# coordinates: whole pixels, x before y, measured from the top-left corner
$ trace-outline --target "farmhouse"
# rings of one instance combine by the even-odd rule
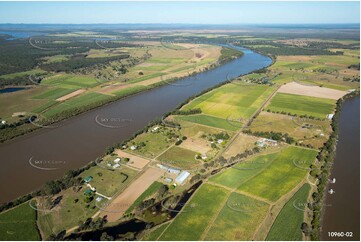
[[[159,128],[161,127],[157,126],[153,128],[152,131],[152,132],[156,132],[158,129],[159,131]]]
[[[119,163],[121,160],[119,157],[114,160],[115,163]]]
[[[179,176],[175,179],[176,184],[181,185],[185,182],[185,180],[189,177],[190,173],[186,171],[182,171]]]
[[[264,138],[261,139],[256,142],[257,146],[261,147],[270,146],[275,146],[277,145],[277,141],[275,140]]]
[[[332,119],[334,115],[335,114],[328,114],[327,117],[327,119],[332,120]]]
[[[132,150],[136,150],[137,148],[137,146],[133,145],[129,148]]]
[[[84,178],[84,180],[87,184],[88,183],[92,180],[92,177],[90,176],[86,176],[88,177]]]
[[[114,164],[116,165],[113,165],[114,170],[115,169],[121,166],[118,164]]]

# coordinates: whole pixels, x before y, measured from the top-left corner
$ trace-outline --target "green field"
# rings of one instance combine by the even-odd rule
[[[54,100],[70,93],[75,91],[75,89],[56,88],[55,88],[42,93],[42,94],[32,97],[35,99],[47,99]]]
[[[199,189],[192,197],[182,211],[184,211],[179,214],[165,231],[159,239],[160,240],[199,240],[207,227],[210,221],[210,216],[214,215],[226,198],[229,194],[229,192],[221,188],[213,186],[208,184],[203,184]]]
[[[304,179],[308,171],[302,167],[308,167],[314,160],[318,152],[314,150],[307,149],[291,146],[279,152],[276,158],[268,167],[251,179],[242,184],[239,188],[237,189],[266,199],[275,202],[282,196],[289,192]]]
[[[61,75],[57,75],[43,79],[41,82],[42,84],[60,87],[63,88],[73,89],[82,88],[88,88],[93,87],[99,85],[99,83],[94,77],[90,77],[86,76],[77,75],[59,74]]]
[[[285,205],[280,212],[272,226],[270,231],[267,236],[266,240],[277,241],[283,240],[284,241],[293,241],[302,240],[302,236],[301,225],[304,220],[304,212],[302,210],[307,202],[307,200],[310,188],[310,185],[304,184],[293,196]],[[296,209],[294,205],[301,204],[300,210]]]
[[[269,166],[277,157],[278,153],[274,153],[266,155],[260,155],[254,158],[249,159],[226,170],[225,171],[214,176],[209,179],[210,181],[235,189],[239,187],[240,185],[256,176]]]
[[[156,241],[157,239],[162,233],[166,228],[168,225],[168,223],[164,224],[163,224],[159,226],[152,230],[149,234],[145,235],[142,239],[144,241]]]
[[[199,97],[192,101],[184,107],[182,109],[186,110],[200,108],[203,114],[218,117],[224,119],[249,119],[271,94],[274,88],[266,85],[244,85],[228,84],[213,90]]]
[[[236,193],[232,193],[228,199],[227,203],[223,207],[213,224],[210,228],[204,240],[223,240],[250,241],[252,237],[258,226],[266,215],[269,205],[263,202],[254,199],[247,196]]]
[[[34,241],[40,240],[40,236],[39,236],[36,224],[36,211],[30,207],[28,202],[25,203],[1,213],[0,216],[0,240],[7,241],[36,240]]]
[[[47,117],[50,117],[59,113],[70,109],[86,107],[88,105],[95,104],[95,103],[104,101],[110,98],[110,96],[97,93],[90,92],[75,97],[68,100],[52,108],[48,111],[43,114]]]
[[[177,116],[176,115],[175,120],[187,121],[188,122],[195,123],[208,126],[217,128],[231,131],[235,131],[241,128],[242,124],[239,122],[237,122],[220,118],[201,114],[202,115],[191,115]]]
[[[161,162],[171,166],[183,169],[190,169],[195,168],[195,167],[200,165],[200,161],[195,159],[195,157],[197,154],[196,152],[176,146],[174,146],[157,158]]]
[[[163,184],[159,182],[156,181],[152,183],[150,187],[139,196],[136,200],[128,209],[125,213],[129,213],[133,211],[133,209],[137,207],[140,203],[149,197],[155,194],[160,188]]]
[[[335,104],[335,100],[329,99],[311,97],[298,95],[281,93],[277,93],[272,99],[270,103],[266,108],[267,110],[269,109],[274,112],[284,112],[292,114],[313,116],[313,117],[325,119],[327,114],[330,114],[334,112]]]

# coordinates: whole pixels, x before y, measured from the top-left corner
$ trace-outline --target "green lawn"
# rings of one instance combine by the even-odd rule
[[[174,146],[168,150],[159,157],[157,159],[163,163],[167,164],[173,167],[177,167],[183,169],[191,169],[199,165],[201,161],[194,159],[197,154],[196,152],[176,146]]]
[[[146,157],[153,158],[160,154],[163,151],[168,148],[171,144],[175,142],[175,141],[171,139],[171,140],[162,132],[155,133],[151,132],[147,132],[137,136],[137,137],[130,142],[129,147],[133,144],[138,145],[138,149],[136,150],[132,150],[128,149],[128,152],[139,154]],[[138,144],[142,142],[146,143],[144,147],[140,147]]]
[[[308,171],[309,170],[300,168],[300,164],[305,167],[309,166],[314,160],[318,152],[314,150],[307,149],[291,146],[279,152],[276,158],[269,166],[256,176],[242,184],[238,189],[239,190],[267,199],[274,202],[290,191],[305,178]]]
[[[30,207],[28,202],[26,202],[16,207],[1,213],[0,216],[0,240],[5,241],[12,241],[33,240],[41,240],[37,230],[36,221],[36,211]]]
[[[302,206],[307,203],[307,200],[310,189],[310,184],[304,184],[293,196],[284,206],[278,215],[269,232],[266,240],[279,241],[281,240],[286,241],[298,241],[302,240],[302,236],[301,225],[304,220],[304,212],[302,211]],[[299,208],[301,209],[301,210],[297,209],[294,207],[298,204],[302,204]]]
[[[199,189],[192,197],[183,210],[184,211],[177,215],[177,216],[172,223],[166,230],[160,238],[161,241],[167,240],[171,241],[178,240],[199,240],[203,233],[207,227],[212,215],[214,215],[219,208],[220,204],[224,201],[229,194],[229,192],[221,188],[213,186],[208,184],[203,184]]]
[[[254,233],[266,215],[269,205],[263,202],[254,199],[247,196],[236,193],[232,193],[228,199],[227,203],[222,209],[213,224],[210,228],[208,233],[205,238],[205,240],[223,240],[250,241]]]
[[[326,115],[334,112],[335,104],[335,100],[329,99],[311,97],[299,95],[281,93],[277,93],[272,99],[270,104],[265,108],[275,112],[284,112],[292,114],[313,116],[313,117],[325,119]]]

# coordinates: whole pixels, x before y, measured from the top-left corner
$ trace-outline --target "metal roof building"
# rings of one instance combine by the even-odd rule
[[[186,171],[182,171],[179,175],[175,180],[176,183],[180,185],[184,183],[185,180],[189,177],[190,173]]]

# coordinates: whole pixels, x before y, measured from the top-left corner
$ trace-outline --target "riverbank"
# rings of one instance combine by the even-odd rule
[[[44,117],[40,114],[35,114],[28,117],[29,120],[25,122],[29,126],[26,128],[21,128],[16,125],[13,127],[2,127],[2,131],[0,134],[0,143],[6,142],[20,136],[27,134],[44,127],[53,126],[60,122],[84,113],[94,110],[103,106],[146,91],[166,85],[172,85],[172,83],[182,79],[192,77],[200,73],[214,69],[224,64],[242,56],[244,53],[231,46],[222,48],[223,52],[219,58],[216,62],[207,66],[202,69],[198,69],[181,77],[176,77],[165,80],[146,86],[142,86],[138,88],[131,88],[126,92],[120,95],[116,95],[108,98],[104,100],[100,100],[84,106],[69,109],[56,114],[50,117]],[[232,48],[232,51],[227,51],[226,52],[227,48]],[[30,125],[30,123],[35,123],[35,125]],[[238,51],[239,53],[234,52]]]

